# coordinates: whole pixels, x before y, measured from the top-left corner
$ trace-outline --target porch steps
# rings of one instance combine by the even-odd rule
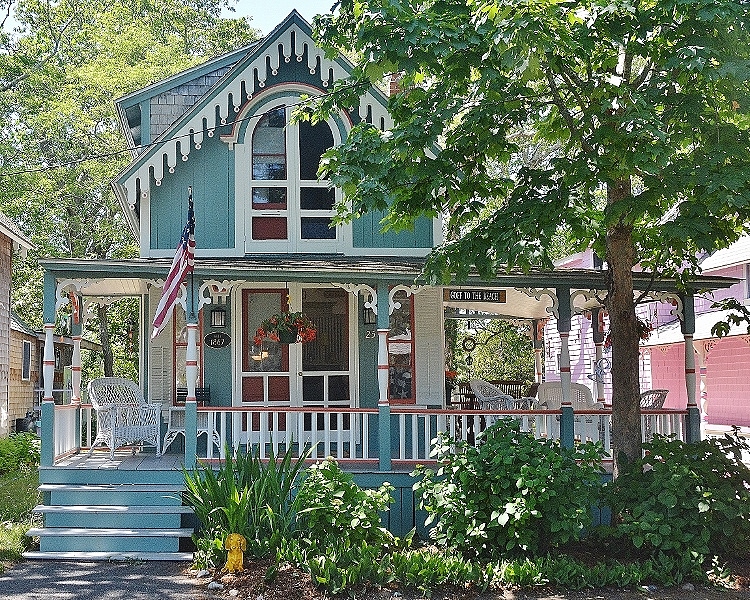
[[[94,481],[88,484],[80,483],[78,478],[73,478],[76,483],[42,483],[39,487],[45,503],[35,507],[34,512],[44,515],[44,527],[30,529],[26,535],[40,538],[40,551],[24,553],[26,558],[53,559],[75,558],[89,560],[139,559],[144,560],[191,560],[191,552],[180,552],[186,547],[180,540],[189,540],[193,532],[193,510],[181,504],[182,485],[142,483],[105,483],[103,477],[91,477]],[[137,479],[131,471],[131,481]],[[65,479],[57,476],[56,481]]]

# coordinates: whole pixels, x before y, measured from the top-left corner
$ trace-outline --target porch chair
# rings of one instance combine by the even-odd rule
[[[591,439],[604,441],[608,426],[601,417],[590,415],[576,415],[575,423],[582,439]],[[562,381],[540,383],[537,394],[538,399],[534,407],[549,410],[560,410],[562,403]],[[594,401],[591,390],[585,384],[571,383],[571,404],[574,411],[591,410],[600,410],[604,409],[603,403]],[[559,416],[552,421],[553,428],[559,433]]]
[[[640,398],[640,408],[648,410],[659,410],[663,408],[668,392],[666,389],[653,389],[642,392]],[[659,415],[645,415],[643,418],[643,441],[646,442],[651,440],[653,436],[653,427],[654,417],[658,423]]]
[[[470,387],[476,398],[479,409],[490,410],[515,410],[515,400],[513,396],[505,393],[498,387],[484,380],[479,379],[470,381]]]
[[[165,452],[171,443],[175,440],[178,435],[186,436],[185,429],[185,406],[184,405],[170,406],[168,420],[167,429],[164,439],[163,452]],[[197,438],[204,434],[207,436],[207,443],[213,443],[220,451],[221,447],[221,440],[219,435],[215,428],[211,413],[198,411],[197,416]],[[196,388],[196,399],[199,405],[210,404],[210,387],[208,387]],[[178,397],[181,392],[178,388]]]
[[[161,455],[160,419],[161,413],[161,404],[146,402],[138,385],[131,380],[114,377],[103,377],[91,381],[88,386],[88,397],[96,413],[97,423],[97,435],[89,451],[89,457],[98,444],[110,448],[110,459],[113,459],[115,450],[124,446],[146,443],[156,447],[156,457]],[[136,451],[135,446],[132,451],[133,455]]]

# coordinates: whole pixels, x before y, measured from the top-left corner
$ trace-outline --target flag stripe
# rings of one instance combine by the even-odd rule
[[[171,317],[184,278],[194,270],[195,241],[194,236],[195,223],[192,196],[190,192],[187,220],[184,228],[168,275],[165,281],[161,298],[155,314],[151,339],[155,338],[168,322]]]

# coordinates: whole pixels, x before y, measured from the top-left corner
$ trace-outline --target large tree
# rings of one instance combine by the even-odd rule
[[[15,10],[16,30],[0,33],[0,203],[37,245],[26,265],[18,265],[13,307],[34,326],[41,325],[41,278],[37,257],[121,258],[137,256],[137,247],[109,183],[132,157],[117,120],[113,100],[223,52],[245,45],[258,38],[247,18],[229,19],[221,17],[222,9],[230,6],[235,0],[62,0],[53,3],[45,0],[0,1],[0,6]],[[130,374],[122,355],[133,351],[126,334],[129,310],[99,307],[92,331],[103,346],[105,375]]]
[[[393,72],[400,77],[400,91],[388,99],[394,126],[385,134],[364,122],[354,127],[344,144],[327,155],[321,171],[346,192],[340,215],[344,220],[374,209],[387,211],[384,227],[408,227],[418,215],[448,214],[449,241],[432,252],[426,272],[433,282],[465,277],[473,267],[489,278],[499,269],[551,266],[550,246],[559,227],[564,225],[581,246],[592,245],[607,262],[607,306],[613,337],[613,441],[616,473],[641,454],[638,355],[639,334],[631,272],[637,264],[653,271],[656,277],[693,274],[698,253],[724,247],[748,229],[750,214],[750,154],[748,150],[748,111],[750,107],[750,2],[733,0],[342,0],[337,13],[316,18],[317,37],[332,51],[354,48],[361,57],[350,80],[341,82],[317,108],[316,118],[333,108],[353,107],[361,87]],[[536,139],[561,148],[551,160],[533,165],[519,165],[519,134],[531,131]],[[489,203],[494,210],[478,219]]]

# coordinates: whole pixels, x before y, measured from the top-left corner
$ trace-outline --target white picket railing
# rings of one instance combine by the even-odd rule
[[[212,428],[219,436],[215,445],[209,436],[200,436],[197,457],[206,461],[224,458],[226,447],[257,451],[263,459],[291,450],[298,455],[307,448],[312,448],[311,458],[333,457],[338,461],[378,464],[380,447],[377,409],[302,407],[198,407],[199,419],[210,432]],[[390,409],[391,460],[398,462],[429,461],[433,442],[438,432],[446,432],[453,439],[476,444],[481,433],[498,419],[517,419],[523,431],[531,432],[536,438],[559,439],[561,411],[476,411],[395,406]],[[54,405],[54,456],[60,457],[91,446],[95,429],[95,414],[90,404],[78,405]],[[611,410],[593,410],[575,413],[573,427],[575,441],[599,441],[610,454]],[[656,433],[685,440],[685,410],[644,410],[642,416],[643,440],[648,440]],[[168,413],[166,406],[162,416],[166,425]]]

